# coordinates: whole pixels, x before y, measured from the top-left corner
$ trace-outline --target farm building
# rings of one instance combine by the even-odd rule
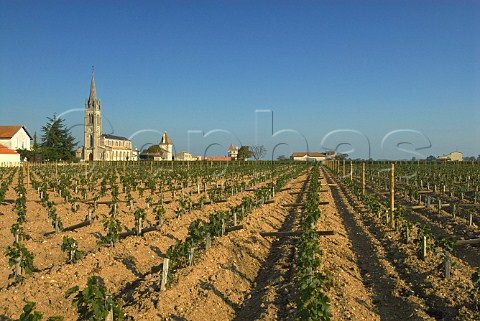
[[[20,154],[8,148],[4,145],[0,144],[0,167],[4,167],[17,166],[20,164]]]
[[[463,153],[459,151],[455,151],[445,155],[444,155],[437,157],[437,161],[463,161]]]
[[[296,161],[321,161],[325,160],[327,156],[325,153],[313,152],[295,152],[291,155],[290,159]]]
[[[15,151],[18,149],[24,149],[29,150],[31,149],[30,144],[32,138],[25,128],[24,126],[17,125],[15,126],[0,126],[0,144],[11,150]]]
[[[177,153],[176,152],[174,160],[175,159],[177,161],[196,161],[197,159],[197,157],[194,157],[191,153],[184,151],[181,152]]]

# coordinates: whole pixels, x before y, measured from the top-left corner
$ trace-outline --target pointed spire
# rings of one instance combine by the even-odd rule
[[[94,68],[92,65],[92,77],[91,82],[90,95],[89,100],[91,101],[96,100],[96,91],[94,77]]]
[[[162,134],[162,138],[160,144],[167,145],[172,145],[172,142],[168,135],[166,131],[165,131],[163,135]]]

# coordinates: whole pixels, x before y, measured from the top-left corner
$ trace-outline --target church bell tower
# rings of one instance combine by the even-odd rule
[[[90,160],[101,160],[102,151],[100,147],[101,141],[101,135],[102,131],[101,126],[101,105],[100,101],[96,96],[96,92],[93,68],[92,70],[92,74],[89,98],[85,102],[84,131],[84,146],[83,159],[87,161]]]

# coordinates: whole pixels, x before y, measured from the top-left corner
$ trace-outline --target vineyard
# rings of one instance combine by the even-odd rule
[[[480,172],[478,164],[414,163],[359,163],[328,161],[323,165],[298,162],[124,162],[80,164],[28,164],[19,168],[0,168],[0,249],[0,320],[349,320],[398,320],[407,316],[414,320],[478,320],[480,295],[479,214],[478,191]]]

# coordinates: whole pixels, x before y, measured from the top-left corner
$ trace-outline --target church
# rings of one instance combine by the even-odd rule
[[[138,152],[132,149],[132,141],[125,137],[107,134],[102,134],[102,126],[101,103],[97,97],[93,69],[92,74],[89,98],[85,102],[84,127],[84,146],[77,150],[77,158],[86,161],[127,161],[138,160]],[[159,150],[156,160],[173,160],[173,144],[165,131],[160,142],[157,146]]]
[[[137,160],[137,156],[132,149],[132,143],[129,139],[125,137],[107,134],[102,134],[102,126],[101,103],[97,97],[93,70],[92,75],[89,98],[85,102],[84,127],[84,146],[77,150],[77,157],[85,161],[122,161]]]

